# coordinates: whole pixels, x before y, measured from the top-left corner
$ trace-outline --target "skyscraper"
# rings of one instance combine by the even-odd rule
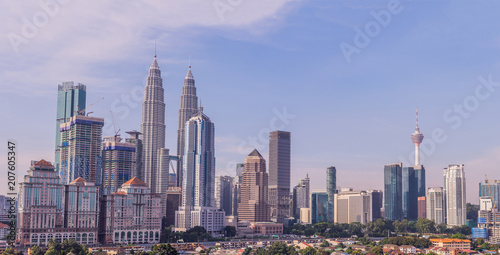
[[[184,131],[186,123],[198,110],[196,91],[195,82],[194,78],[191,72],[191,64],[189,64],[188,71],[184,80],[184,84],[182,88],[182,92],[180,100],[179,117],[178,123],[177,140],[177,154],[179,158],[177,164],[178,174],[177,172],[178,187],[181,187],[183,178],[182,175],[182,161],[185,151],[185,133]]]
[[[328,220],[328,193],[323,191],[313,191],[311,195],[311,220],[312,224],[315,224],[321,222],[327,222]]]
[[[165,226],[171,226],[175,225],[175,213],[181,205],[182,199],[182,192],[180,187],[171,186],[167,191],[166,194],[166,219]]]
[[[372,199],[370,193],[363,191],[354,191],[350,190],[348,191],[343,191],[335,195],[335,223],[344,223],[359,222],[365,224],[370,221],[372,221]]]
[[[111,137],[105,137],[103,142],[102,153],[103,183],[103,194],[110,194],[117,191],[122,185],[133,177],[136,170],[135,144],[124,142],[122,142],[120,136],[116,135]]]
[[[70,118],[77,114],[76,111],[80,111],[86,109],[86,86],[82,84],[78,83],[76,85],[71,81],[67,82],[63,82],[58,88],[57,111],[56,122],[55,163],[54,165],[57,172],[60,170],[60,146],[61,144],[60,127],[61,124],[69,121]]]
[[[458,225],[458,226],[466,224],[466,180],[465,176],[464,165],[457,165],[453,164],[444,169],[444,185],[445,199],[446,217],[446,221],[447,225]]]
[[[271,220],[280,222],[289,217],[289,207],[290,201],[289,197],[290,193],[290,179],[291,171],[290,167],[291,133],[284,131],[274,131],[269,133],[269,201],[271,213]]]
[[[395,163],[395,164],[384,165],[384,208],[385,218],[389,220],[399,220],[403,217],[402,204],[402,163]]]
[[[493,180],[487,179],[483,182],[479,182],[479,197],[482,198],[491,198],[492,202],[496,203],[496,208],[498,208],[498,205],[500,201],[500,180]]]
[[[138,178],[142,180],[144,179],[143,172],[143,155],[142,157],[143,147],[142,141],[140,138],[141,132],[134,130],[132,130],[132,131],[125,132],[130,135],[130,137],[125,139],[126,144],[127,143],[131,143],[135,145],[135,168],[133,176]]]
[[[158,150],[165,147],[165,114],[164,91],[162,84],[161,72],[158,65],[155,52],[154,59],[150,67],[144,94],[144,100],[142,104],[142,115],[141,132],[143,135],[143,164],[144,180],[150,189],[150,193],[160,193],[157,189],[157,182],[160,176],[158,172]]]
[[[379,190],[368,190],[368,193],[371,195],[372,199],[372,221],[375,221],[380,218],[383,218],[381,210],[383,206],[383,191]]]
[[[238,217],[240,221],[259,222],[265,222],[269,221],[270,215],[268,201],[268,175],[266,172],[266,165],[265,160],[257,150],[253,150],[245,159],[245,169],[243,173],[241,188],[241,202],[238,207]]]
[[[232,193],[233,197],[232,208],[232,216],[238,216],[238,207],[241,202],[241,192],[242,176],[244,169],[245,164],[243,163],[238,163],[236,166],[236,175],[233,179],[232,187],[233,187]]]
[[[444,189],[441,187],[433,187],[427,189],[427,198],[426,196],[427,211],[426,215],[428,219],[433,220],[434,220],[436,224],[439,224],[445,222],[445,215],[446,215],[444,199],[445,198]]]
[[[413,167],[403,167],[402,172],[402,202],[403,218],[411,220],[416,220],[418,216],[418,208],[417,185],[417,180],[415,175],[415,171]]]
[[[308,175],[305,176],[307,177],[303,179],[294,187],[293,191],[292,202],[293,212],[292,216],[297,219],[300,219],[300,209],[303,208],[309,208],[310,206],[310,180],[308,176]]]
[[[216,205],[217,209],[224,211],[226,216],[232,215],[233,191],[233,178],[229,176],[224,176],[220,175],[215,178],[215,197]]]
[[[328,221],[333,223],[335,215],[335,205],[334,207],[336,188],[337,190],[336,183],[336,168],[332,166],[327,168],[327,175],[326,179],[327,183],[328,205]]]
[[[102,184],[102,128],[104,124],[104,119],[95,117],[80,115],[75,115],[68,120],[70,121],[61,124],[60,129],[61,142],[60,159],[60,169],[59,173],[61,177],[62,184],[68,184],[76,178],[81,177],[99,186]]]
[[[187,229],[197,226],[203,226],[207,231],[212,233],[220,231],[224,228],[224,211],[217,211],[215,200],[215,153],[214,140],[215,130],[214,125],[204,113],[200,106],[199,112],[194,115],[186,124],[184,131],[185,143],[183,163],[183,168],[182,205],[176,213],[176,228]],[[206,218],[211,216],[213,220]]]

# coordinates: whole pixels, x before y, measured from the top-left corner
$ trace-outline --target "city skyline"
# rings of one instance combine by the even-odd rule
[[[255,146],[269,162],[265,140],[258,138],[266,131],[272,131],[271,122],[294,134],[291,183],[295,183],[305,171],[309,173],[312,186],[325,187],[325,166],[336,165],[338,186],[360,189],[381,189],[383,185],[382,168],[385,164],[402,161],[405,166],[413,165],[413,147],[407,134],[414,128],[413,111],[418,105],[420,113],[419,127],[426,136],[421,146],[421,163],[426,166],[428,187],[442,186],[442,169],[450,164],[465,164],[467,171],[467,202],[478,203],[478,184],[486,174],[493,179],[498,179],[499,134],[493,131],[500,123],[493,117],[499,105],[495,86],[487,98],[479,97],[479,106],[470,108],[463,117],[455,112],[455,105],[464,105],[484,79],[497,82],[498,51],[496,37],[484,31],[497,31],[496,17],[487,15],[475,20],[467,18],[467,24],[460,22],[464,8],[471,15],[479,14],[480,8],[471,4],[447,2],[437,3],[432,10],[417,2],[402,2],[402,12],[392,16],[392,22],[348,63],[337,46],[342,42],[353,43],[354,26],[362,26],[374,19],[370,13],[386,9],[386,1],[374,2],[367,6],[342,3],[347,10],[345,16],[334,6],[323,2],[315,3],[279,1],[267,4],[264,11],[257,1],[238,6],[221,20],[213,6],[200,4],[192,12],[205,14],[197,20],[180,19],[176,24],[155,28],[142,22],[138,25],[150,30],[126,43],[129,38],[118,32],[114,41],[100,31],[96,37],[77,43],[81,36],[58,45],[58,49],[46,46],[52,42],[50,38],[72,38],[67,19],[75,16],[76,9],[82,12],[75,17],[97,11],[99,5],[81,6],[77,3],[68,4],[26,44],[20,44],[17,54],[7,39],[1,41],[0,54],[5,59],[0,73],[3,83],[0,104],[5,110],[1,115],[9,125],[2,126],[2,133],[18,142],[18,176],[24,175],[32,159],[53,161],[54,134],[53,129],[56,109],[57,85],[70,81],[87,85],[87,106],[102,98],[106,99],[91,107],[92,116],[105,118],[104,136],[113,135],[109,110],[113,111],[120,130],[139,130],[141,120],[140,107],[146,72],[153,54],[153,40],[158,39],[158,60],[164,74],[167,134],[165,147],[175,152],[179,98],[188,61],[188,52],[192,51],[193,71],[200,80],[199,91],[211,117],[219,125],[216,136],[217,162],[216,175],[234,175],[234,162],[241,162]],[[23,15],[29,18],[43,9],[36,5],[18,4],[5,16],[13,19],[4,28],[3,34],[20,33]],[[406,52],[411,62],[385,61]],[[326,117],[326,125],[311,125],[315,120]],[[415,49],[415,35],[420,43],[416,52],[407,53],[408,49]],[[285,88],[292,88],[280,97],[273,96]],[[330,105],[332,101],[346,106],[339,109]],[[477,25],[486,25],[482,32],[474,32]],[[29,116],[38,125],[25,125]],[[178,3],[173,10],[184,10],[185,5]],[[480,95],[487,93],[489,87],[481,87]],[[41,106],[36,114],[30,104]],[[256,8],[259,14],[244,16]],[[221,98],[227,99],[227,103],[217,103]],[[28,72],[36,79],[20,74]],[[419,94],[412,94],[418,85]],[[248,145],[256,139],[257,146]],[[125,12],[117,18],[128,17]],[[419,17],[425,13],[429,20]],[[428,29],[438,23],[436,30]],[[88,32],[82,31],[82,36],[89,36]],[[443,50],[444,46],[453,48],[448,51]],[[198,25],[208,20],[209,25]],[[3,186],[0,193],[7,193]],[[255,106],[255,100],[263,102]],[[26,69],[20,67],[29,63]]]

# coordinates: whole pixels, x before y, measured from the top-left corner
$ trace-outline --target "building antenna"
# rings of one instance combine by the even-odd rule
[[[156,52],[156,39],[155,41],[154,54],[154,58],[156,58],[157,57]]]

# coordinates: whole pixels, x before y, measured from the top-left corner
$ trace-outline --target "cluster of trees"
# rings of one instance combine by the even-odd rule
[[[205,228],[201,226],[197,226],[188,230],[185,232],[172,232],[172,226],[165,228],[161,233],[160,238],[160,243],[174,243],[181,239],[185,242],[195,242],[218,241],[222,241],[226,239],[220,238],[214,238],[207,232]],[[224,232],[226,237],[233,237],[236,235],[236,231],[235,227],[231,226],[225,226]]]
[[[70,253],[70,252],[77,255],[89,255],[88,249],[85,245],[81,245],[77,243],[74,239],[68,239],[60,243],[54,240],[50,240],[48,244],[48,248],[46,252],[35,244],[31,249],[31,255],[64,255]],[[19,251],[17,253],[13,248],[7,248],[1,255],[19,255],[23,253]]]
[[[284,229],[284,233],[288,234],[303,235],[307,236],[316,235],[320,235],[329,238],[342,238],[354,236],[354,235],[360,237],[365,236],[380,237],[389,236],[392,234],[415,233],[430,233],[453,234],[471,235],[471,228],[467,226],[454,226],[449,229],[445,223],[438,224],[436,225],[434,221],[424,218],[420,218],[416,221],[409,221],[405,219],[400,221],[392,221],[381,219],[363,224],[355,222],[349,224],[343,223],[328,223],[324,222],[311,225],[296,224]]]

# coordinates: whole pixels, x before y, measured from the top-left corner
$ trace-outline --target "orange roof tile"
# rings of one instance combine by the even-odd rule
[[[7,228],[10,226],[6,224],[0,222],[0,228]]]
[[[78,177],[78,178],[72,181],[71,183],[82,183],[87,181],[83,178],[82,177]]]
[[[53,167],[53,165],[45,160],[44,159],[40,159],[42,160],[38,161],[33,165],[36,166],[46,166]]]
[[[147,184],[139,179],[140,178],[135,177],[130,180],[124,183],[123,185],[136,185],[147,186]]]
[[[112,194],[122,195],[126,195],[126,192],[124,191],[118,191]]]
[[[471,241],[467,239],[454,239],[446,238],[444,239],[430,239],[431,242],[441,242],[446,243],[457,242],[461,242],[470,243]]]

